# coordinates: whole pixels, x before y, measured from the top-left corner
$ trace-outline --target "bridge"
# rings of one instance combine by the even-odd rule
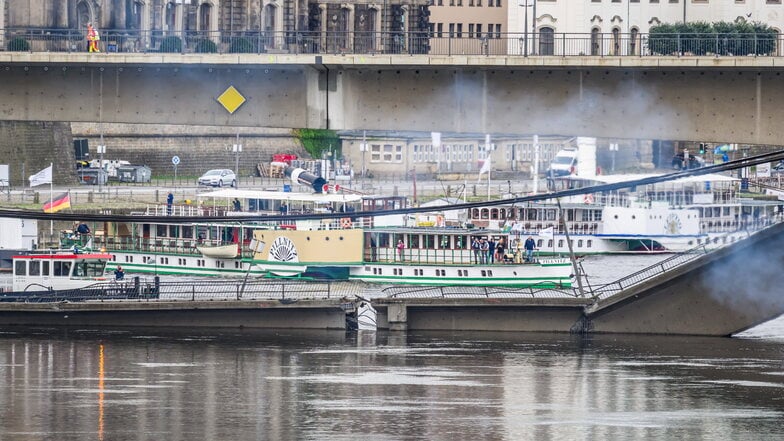
[[[310,128],[508,133],[513,134],[573,135],[766,144],[779,144],[777,123],[784,115],[780,103],[784,97],[784,59],[773,53],[743,55],[717,54],[694,55],[684,51],[673,54],[576,55],[564,45],[563,51],[551,55],[521,56],[508,51],[497,55],[478,46],[460,53],[378,53],[187,53],[139,52],[87,53],[48,51],[0,52],[0,118],[6,120],[184,124]],[[238,93],[228,110],[217,99],[232,86]]]

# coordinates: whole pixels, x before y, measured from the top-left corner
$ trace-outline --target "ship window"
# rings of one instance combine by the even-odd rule
[[[542,239],[538,239],[537,242],[537,247],[540,248],[542,247],[543,240]]]
[[[474,219],[478,219],[479,217],[479,209],[475,208],[471,210],[471,218]]]
[[[550,248],[553,246],[553,241],[554,240],[550,239],[548,241],[547,247]]]
[[[156,237],[167,237],[167,235],[168,225],[157,225],[156,228]]]
[[[489,217],[489,210],[485,208],[481,210],[481,219],[488,219]]]
[[[458,276],[462,277],[463,275],[463,270],[458,270]]]
[[[54,262],[54,276],[69,276],[70,274],[71,263],[69,262]]]
[[[39,276],[40,274],[40,261],[30,261],[29,264],[29,268],[28,268],[30,277],[31,276]]]
[[[169,237],[174,238],[178,238],[179,236],[179,226],[177,225],[170,225],[169,228]]]
[[[48,261],[43,261],[42,264],[42,270],[41,274],[44,276],[49,276],[50,274],[50,262]]]
[[[183,238],[192,239],[194,238],[194,230],[193,226],[182,226],[182,236]]]
[[[578,240],[578,247],[581,247],[579,248],[583,247],[583,240]]]
[[[22,261],[20,260],[15,262],[15,264],[14,271],[15,275],[23,276],[26,275],[26,270],[27,268],[26,261]]]
[[[493,274],[492,270],[488,270],[488,276],[491,277],[493,276]]]
[[[558,247],[560,248],[564,246],[564,240],[562,239],[561,238],[558,242]]]
[[[495,209],[491,209],[491,219],[495,220],[499,219],[499,210],[494,208]]]
[[[487,271],[486,270],[482,270],[481,273],[482,276],[485,277],[486,277],[487,273],[486,275]]]
[[[592,240],[587,240],[587,248],[591,248],[592,246]]]
[[[433,235],[423,235],[423,247],[421,248],[430,249],[435,249],[435,236]]]

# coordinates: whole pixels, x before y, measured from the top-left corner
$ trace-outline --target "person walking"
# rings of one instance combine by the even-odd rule
[[[404,253],[405,245],[402,239],[399,239],[397,245],[397,249],[400,262],[404,262]]]
[[[242,211],[242,207],[241,203],[238,198],[235,198],[233,202],[234,210],[235,211],[240,212]]]
[[[98,46],[98,42],[100,39],[99,35],[96,29],[92,25],[92,24],[88,22],[87,29],[88,52],[92,53],[95,52],[100,52]]]
[[[533,258],[533,251],[534,251],[536,247],[536,243],[531,235],[526,240],[524,244],[525,254],[525,261],[528,262],[532,262]]]

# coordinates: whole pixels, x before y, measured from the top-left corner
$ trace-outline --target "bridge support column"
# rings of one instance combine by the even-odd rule
[[[388,317],[389,329],[392,331],[406,331],[408,327],[407,310],[407,306],[404,304],[399,304],[393,303],[388,305]]]

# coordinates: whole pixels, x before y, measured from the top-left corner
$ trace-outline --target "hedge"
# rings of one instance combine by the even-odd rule
[[[761,55],[770,54],[775,51],[777,35],[776,31],[766,24],[757,22],[717,22],[713,23],[701,22],[663,24],[651,27],[649,34],[649,49],[654,54],[666,55],[680,53],[699,55]]]

